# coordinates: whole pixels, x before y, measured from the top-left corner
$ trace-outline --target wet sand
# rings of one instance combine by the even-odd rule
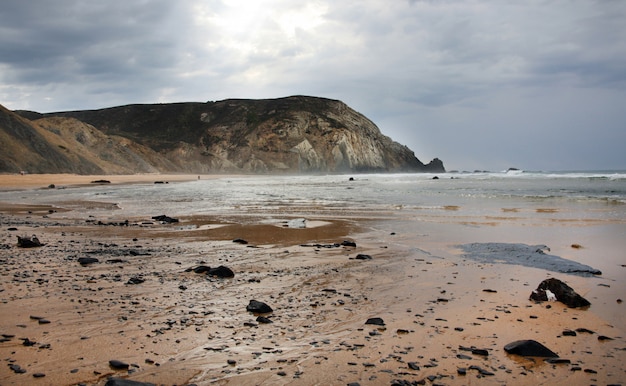
[[[162,224],[149,218],[126,218],[121,210],[107,210],[106,220],[98,218],[102,203],[78,202],[64,208],[7,203],[0,204],[0,335],[0,385],[103,385],[111,375],[156,384],[311,385],[389,385],[396,381],[462,385],[475,384],[620,384],[626,379],[623,307],[618,301],[624,282],[551,273],[535,268],[479,263],[463,258],[454,245],[469,242],[520,240],[553,246],[553,253],[566,257],[583,252],[570,244],[580,242],[584,250],[599,253],[604,239],[583,238],[581,228],[568,228],[567,236],[557,232],[535,231],[540,224],[519,226],[519,220],[455,218],[457,209],[445,208],[438,220],[423,218],[420,234],[404,233],[403,223],[389,218],[322,216],[308,219],[310,226],[303,229],[286,228],[284,223],[265,223],[252,216],[238,218],[188,217],[172,224]],[[558,302],[536,303],[527,299],[531,291],[546,277],[558,277],[592,302],[591,309],[570,309]],[[524,358],[504,353],[503,346],[518,339],[535,339],[572,363],[551,365],[538,358]],[[235,272],[235,278],[217,278],[185,271],[198,265],[227,266]],[[267,316],[273,323],[261,323],[245,308],[252,299],[267,303],[275,310]],[[98,177],[63,178],[39,178],[39,185],[58,184],[78,185]],[[45,245],[38,248],[16,248],[17,237],[35,234]],[[108,363],[113,359],[128,363],[129,370],[114,370]],[[96,257],[100,262],[82,267],[76,260],[81,257]],[[384,327],[364,323],[372,317],[383,318]],[[593,330],[566,337],[562,332],[581,328]],[[487,350],[487,355],[472,353],[471,348]],[[490,228],[488,239],[479,229]],[[345,239],[357,246],[340,245]],[[372,259],[355,259],[360,253]],[[135,182],[130,176],[118,181]],[[4,179],[3,187],[15,187]],[[247,244],[232,241],[243,238]],[[598,340],[601,335],[613,340]]]

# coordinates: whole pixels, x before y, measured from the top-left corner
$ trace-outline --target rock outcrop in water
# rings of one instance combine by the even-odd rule
[[[4,147],[16,150],[0,155],[0,172],[17,172],[21,170],[40,173],[116,174],[146,172],[209,173],[295,173],[382,172],[445,172],[443,164],[438,158],[424,165],[410,149],[383,135],[373,122],[340,101],[306,96],[294,96],[285,98],[261,100],[226,100],[217,102],[132,105],[96,110],[63,112],[44,114],[22,111],[18,114],[0,108],[0,137]]]

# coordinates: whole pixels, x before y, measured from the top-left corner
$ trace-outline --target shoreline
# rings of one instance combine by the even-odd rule
[[[0,205],[3,220],[0,232],[0,334],[14,336],[0,343],[0,385],[24,384],[103,385],[109,375],[159,384],[269,384],[390,385],[394,380],[421,381],[448,384],[557,384],[621,383],[626,377],[622,366],[626,341],[622,327],[609,324],[590,309],[570,309],[559,303],[534,303],[527,298],[543,278],[558,277],[583,294],[597,290],[589,279],[552,273],[535,268],[478,262],[463,258],[450,242],[484,241],[472,226],[461,237],[453,224],[423,222],[420,235],[405,233],[401,222],[382,219],[319,216],[311,219],[313,227],[293,230],[262,221],[263,216],[230,216],[230,221],[210,216],[182,216],[178,224],[162,224],[145,217],[130,218],[131,226],[98,223],[98,211],[87,201],[50,213],[47,207]],[[504,353],[503,346],[517,339],[536,339],[572,363],[554,365]],[[198,265],[227,266],[235,272],[235,278],[217,278],[185,271]],[[274,323],[262,324],[245,308],[251,298],[268,303],[275,311],[266,316]],[[16,236],[36,234],[46,246],[29,249],[16,248]],[[526,232],[550,245],[568,244],[567,239],[554,240],[550,234],[535,235],[530,226]],[[107,364],[112,358],[129,364],[129,370],[114,370]],[[97,257],[100,262],[82,267],[76,260],[81,257]],[[106,217],[111,223],[125,219],[120,211]],[[368,318],[383,318],[385,326],[366,324]],[[562,333],[582,328],[594,331],[570,336]],[[500,226],[498,233],[510,234],[509,226]],[[26,373],[17,373],[8,366],[19,365]],[[582,244],[593,251],[596,246],[586,239]],[[471,353],[471,348],[484,350],[488,355]],[[356,246],[340,245],[345,240],[355,241]],[[232,242],[240,237],[249,244]],[[358,254],[372,257],[360,261]],[[598,340],[603,335],[613,340]]]
[[[191,181],[223,178],[244,177],[247,175],[215,174],[190,174],[186,173],[174,174],[147,173],[143,174],[113,175],[84,175],[62,173],[58,174],[0,174],[0,191],[35,189],[47,189],[53,184],[55,188],[104,185],[109,183],[100,183],[96,181],[108,181],[112,185],[139,183],[156,183],[187,182]]]

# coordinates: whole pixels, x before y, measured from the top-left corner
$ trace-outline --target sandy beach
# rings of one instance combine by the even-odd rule
[[[308,218],[306,228],[288,227],[293,213],[284,213],[285,222],[260,221],[261,215],[180,216],[170,213],[178,222],[157,221],[148,207],[144,217],[131,217],[103,201],[76,201],[63,207],[23,203],[17,198],[12,202],[0,202],[0,385],[104,385],[111,376],[161,385],[386,385],[439,384],[444,385],[509,384],[532,385],[615,384],[626,382],[624,363],[626,348],[623,296],[624,281],[560,274],[530,267],[480,263],[463,257],[455,245],[474,242],[523,240],[552,246],[552,253],[567,258],[590,252],[614,257],[602,264],[624,270],[607,233],[588,235],[580,224],[566,223],[537,232],[545,224],[500,218],[458,219],[455,207],[442,208],[440,218],[421,218],[420,234],[403,232],[403,220],[354,213],[349,216],[320,211]],[[104,178],[114,184],[193,181],[196,175],[83,176],[65,175],[0,176],[0,190],[83,186]],[[570,308],[559,302],[537,303],[528,299],[532,291],[547,277],[559,278],[593,303],[590,309]],[[509,342],[534,339],[558,354],[563,361],[557,363],[509,354],[503,349]],[[199,266],[228,267],[235,277],[218,277],[192,271]],[[45,245],[34,248],[18,248],[16,238],[34,235]],[[246,309],[252,299],[268,304],[274,310],[261,316]],[[78,258],[98,259],[81,265]],[[372,318],[381,318],[374,324],[365,323]],[[110,360],[122,362],[118,369]]]

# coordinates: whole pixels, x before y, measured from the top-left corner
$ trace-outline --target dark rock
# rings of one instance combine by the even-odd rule
[[[564,330],[562,333],[563,336],[577,336],[577,333],[575,331],[571,330]]]
[[[31,237],[23,237],[17,236],[18,240],[17,246],[21,248],[31,248],[40,247],[44,245],[46,245],[40,242],[36,235],[32,235]]]
[[[594,334],[595,332],[591,330],[584,328],[578,328],[577,327],[576,332],[581,333],[583,333]]]
[[[273,309],[268,305],[266,303],[255,300],[250,300],[249,304],[247,305],[246,310],[249,312],[261,314],[265,314],[273,312]]]
[[[42,378],[46,376],[44,375],[46,374],[42,373],[37,372],[39,373],[34,373],[33,376],[35,378]]]
[[[201,265],[194,268],[190,268],[185,271],[189,272],[192,271],[196,273],[204,273],[208,272],[211,268],[211,267],[205,265]]]
[[[488,350],[484,349],[479,349],[475,348],[470,352],[475,355],[487,356],[489,355]]]
[[[558,354],[555,353],[546,347],[542,344],[534,340],[519,340],[510,343],[504,346],[504,350],[508,353],[511,354],[523,356],[538,357],[544,357],[559,358]]]
[[[599,335],[597,339],[600,341],[607,341],[612,340],[614,339],[603,335]]]
[[[218,267],[209,269],[207,273],[208,275],[223,278],[232,278],[235,276],[233,271],[229,268],[225,266],[220,266]]]
[[[418,371],[420,370],[420,366],[415,362],[408,362],[407,364],[409,368],[409,369],[413,370]]]
[[[457,374],[460,375],[466,375],[467,373],[467,369],[465,368],[457,368]]]
[[[109,378],[105,384],[105,386],[156,386],[155,384],[151,383],[136,381],[119,378]]]
[[[118,360],[110,360],[109,363],[110,367],[114,369],[127,369],[129,368],[129,364],[126,363]]]
[[[469,367],[469,369],[476,370],[482,375],[485,376],[492,376],[496,375],[492,372],[482,368],[481,367],[476,365],[473,365]]]
[[[558,279],[554,278],[550,278],[541,282],[537,289],[532,292],[529,299],[536,301],[548,301],[548,290],[556,297],[556,300],[561,302],[571,308],[586,307],[590,305],[591,303],[578,294],[570,287],[566,284]]]
[[[152,219],[164,223],[178,223],[179,221],[178,219],[174,218],[164,215],[159,215],[157,216],[153,216]]]
[[[245,240],[240,238],[236,238],[238,239],[234,239],[233,242],[236,243],[244,245],[247,245],[248,243],[249,242]]]
[[[568,359],[562,358],[548,358],[544,360],[546,363],[555,364],[569,364],[572,362]]]
[[[357,246],[355,242],[353,241],[348,240],[344,240],[341,244],[341,246],[354,247],[356,247]]]
[[[145,279],[135,276],[129,279],[126,284],[131,285],[135,285],[140,284],[145,282]]]
[[[372,256],[365,254],[358,254],[355,258],[355,259],[360,260],[371,260],[372,258]]]
[[[258,316],[256,320],[258,322],[264,324],[269,324],[274,322],[270,319],[266,317],[262,316]]]
[[[9,367],[13,372],[17,374],[21,374],[26,373],[26,370],[22,368],[19,365],[15,364],[9,364]]]
[[[85,266],[96,263],[99,263],[99,259],[90,257],[81,257],[77,260],[80,265]]]
[[[111,182],[111,181],[103,179],[98,179],[100,180],[95,180],[91,181],[91,183],[96,184],[110,184]]]
[[[382,318],[378,317],[373,317],[375,318],[370,318],[364,323],[366,324],[377,325],[381,326],[385,326],[385,324]]]

